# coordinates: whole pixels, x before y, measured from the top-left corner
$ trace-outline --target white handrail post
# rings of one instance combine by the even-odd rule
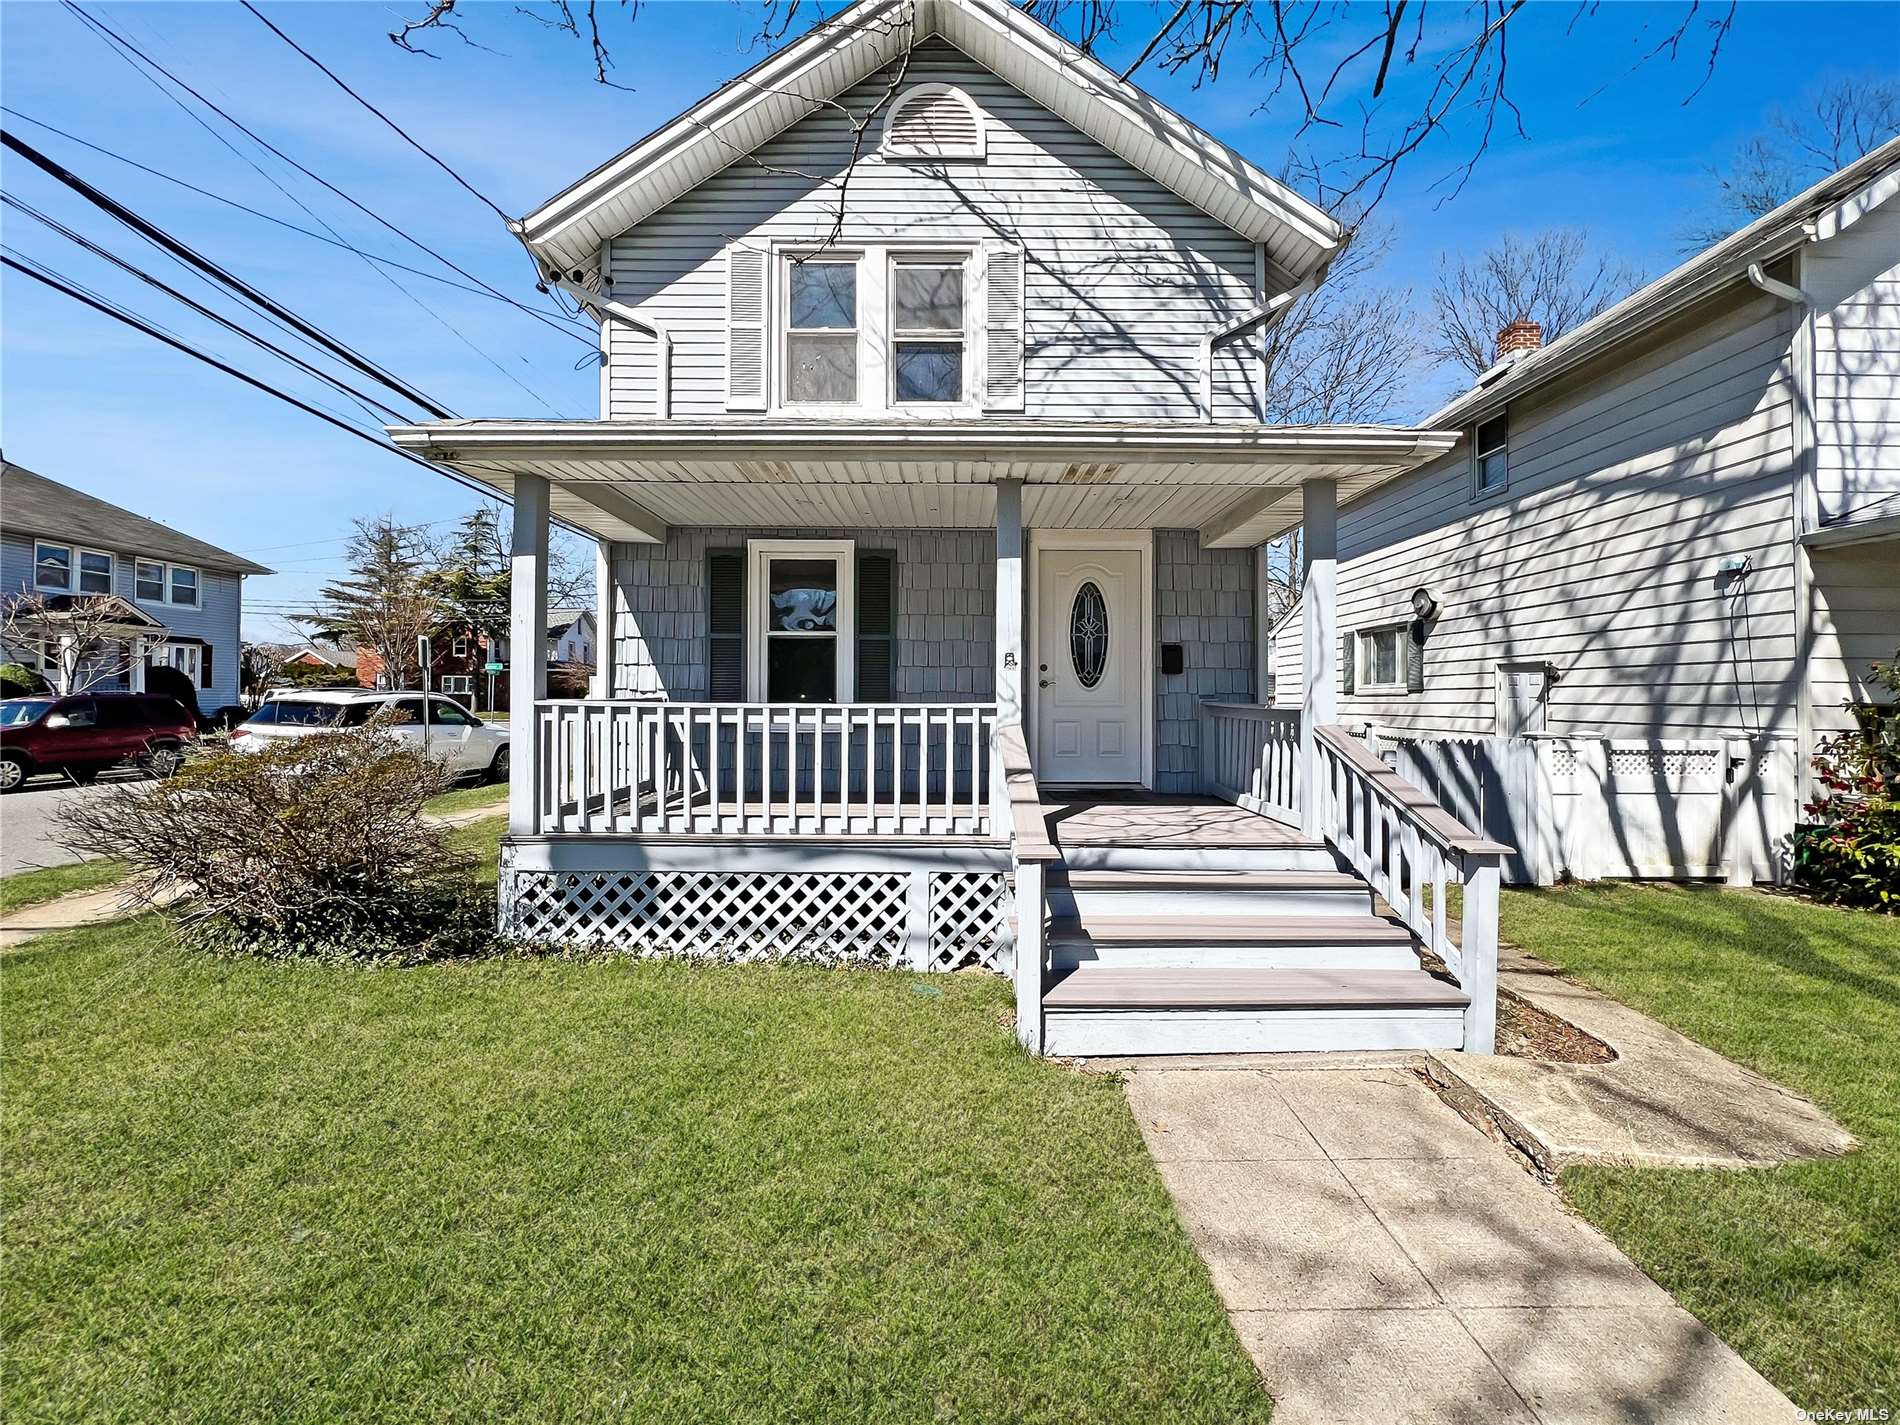
[[[1013,972],[1015,984],[1017,1038],[1033,1056],[1043,1053],[1042,1009],[1044,954],[1043,921],[1044,894],[1043,883],[1044,868],[1039,861],[1017,862],[1015,869],[1016,940]]]
[[[1303,679],[1300,755],[1302,776],[1300,826],[1308,836],[1319,836],[1321,829],[1315,789],[1318,783],[1317,728],[1338,721],[1337,672],[1337,523],[1336,484],[1332,478],[1316,478],[1302,482],[1302,537],[1304,573],[1301,597]]]
[[[545,732],[553,736],[552,722],[544,724],[537,711],[546,693],[545,658],[550,483],[544,476],[516,475],[513,490],[509,682],[511,718],[528,733],[529,747],[515,749],[509,792],[509,834],[519,836],[536,832],[536,776],[543,762],[532,743]]]
[[[1461,916],[1461,986],[1470,999],[1464,1017],[1464,1050],[1476,1054],[1495,1053],[1500,859],[1496,854],[1466,855]]]

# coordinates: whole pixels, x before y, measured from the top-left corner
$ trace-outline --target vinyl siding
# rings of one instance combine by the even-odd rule
[[[197,608],[136,600],[135,590],[136,553],[114,552],[114,591],[164,624],[174,634],[201,640],[212,647],[213,686],[197,688],[200,710],[206,713],[238,701],[242,576],[199,568],[200,604]],[[9,596],[33,586],[33,538],[10,533],[0,540],[0,593]]]
[[[937,40],[915,50],[906,81],[960,85],[989,118],[988,158],[980,162],[949,161],[938,167],[887,161],[874,152],[882,117],[866,131],[865,154],[849,178],[843,240],[920,239],[966,246],[1005,237],[1025,246],[1026,413],[1053,417],[1184,418],[1199,414],[1199,341],[1204,331],[1257,305],[1256,250],[1246,239],[1191,206],[951,47]],[[724,414],[726,247],[736,239],[816,241],[830,233],[837,204],[836,189],[819,178],[844,173],[853,144],[849,124],[836,110],[822,109],[611,243],[612,293],[673,333],[673,412],[699,418]],[[649,418],[654,410],[654,344],[620,325],[611,328],[605,419]],[[1217,353],[1216,410],[1222,418],[1251,418],[1256,410],[1259,342],[1239,341]],[[888,82],[876,77],[843,96],[846,107],[861,114],[874,108]]]
[[[1900,199],[1890,199],[1836,237],[1819,244],[1803,256],[1802,285],[1814,303],[1815,470],[1820,520],[1824,524],[1857,516],[1900,495]]]
[[[1849,701],[1864,702],[1888,696],[1869,682],[1869,665],[1875,660],[1892,661],[1900,650],[1900,573],[1896,573],[1897,546],[1892,542],[1813,551],[1815,638],[1810,682],[1815,730],[1822,734],[1849,729],[1854,723],[1843,705]]]
[[[1510,488],[1482,499],[1473,498],[1468,446],[1347,506],[1340,512],[1340,632],[1408,620],[1411,590],[1427,586],[1443,608],[1426,645],[1422,694],[1341,697],[1342,716],[1423,731],[1493,733],[1496,671],[1500,662],[1548,661],[1558,674],[1547,711],[1549,731],[1617,737],[1682,736],[1794,729],[1800,689],[1793,638],[1793,409],[1787,360],[1794,320],[1785,306],[1744,287],[1557,385],[1511,403]],[[1274,642],[1281,704],[1299,702],[1300,628],[1294,617]],[[1718,579],[1717,562],[1740,554],[1752,562],[1740,583]]]

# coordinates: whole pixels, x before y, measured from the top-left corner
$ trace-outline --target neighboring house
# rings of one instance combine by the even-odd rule
[[[519,751],[499,883],[503,925],[525,936],[730,956],[783,955],[947,969],[982,963],[1014,974],[1019,1036],[1038,1053],[1449,1046],[1491,1050],[1499,848],[1430,805],[1338,726],[1330,660],[1305,678],[1298,712],[1259,706],[1259,545],[1306,518],[1312,641],[1332,646],[1332,510],[1456,446],[1458,431],[1265,425],[1262,334],[1342,251],[1339,223],[1004,0],[859,0],[516,224],[544,276],[603,322],[599,420],[460,420],[390,429],[394,440],[513,498],[513,644],[544,635],[550,515],[598,537],[600,697],[550,700],[540,661],[510,667]],[[870,116],[854,180],[838,183],[857,147],[850,116]],[[1404,924],[1372,916],[1374,891],[1402,913]],[[1443,959],[1449,978],[1421,970],[1419,949]]]
[[[1871,697],[1867,665],[1900,647],[1900,141],[1895,139],[1545,347],[1529,323],[1502,332],[1498,365],[1423,425],[1462,432],[1457,449],[1343,505],[1339,513],[1338,664],[1345,720],[1367,725],[1421,778],[1457,788],[1461,812],[1519,848],[1518,875],[1725,875],[1737,881],[1772,876],[1812,782],[1807,770],[1820,738],[1852,726],[1844,702]],[[1298,704],[1302,620],[1290,618],[1274,632],[1281,704]],[[1436,608],[1421,625],[1411,601],[1421,588]]]
[[[506,678],[498,677],[494,680],[495,696],[491,701],[489,676],[485,671],[490,640],[470,625],[443,628],[431,637],[431,685],[435,690],[460,699],[470,708],[486,711],[506,708]],[[395,688],[399,684],[389,673],[383,659],[374,649],[359,646],[353,654],[357,683],[364,688]]]
[[[547,645],[547,658],[550,663],[593,664],[595,660],[595,619],[590,611],[578,608],[558,609],[548,610]]]
[[[141,689],[150,664],[170,665],[191,680],[203,713],[237,703],[239,692],[243,578],[273,572],[261,565],[11,463],[0,464],[0,598],[37,593],[54,609],[72,600],[112,599],[114,635],[126,648],[101,668],[99,684]],[[58,630],[50,627],[41,647],[8,650],[37,669],[57,656]]]
[[[320,640],[314,640],[307,644],[285,650],[279,661],[279,667],[355,669],[355,653],[340,645]]]

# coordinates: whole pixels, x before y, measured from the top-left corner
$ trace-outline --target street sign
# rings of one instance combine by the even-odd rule
[[[497,661],[489,661],[484,666],[484,671],[491,674],[496,674],[505,671],[505,665]]]

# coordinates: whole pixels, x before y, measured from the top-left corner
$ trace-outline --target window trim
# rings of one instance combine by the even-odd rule
[[[166,600],[165,595],[169,586],[169,570],[164,562],[134,558],[134,602],[152,604],[164,604]],[[141,571],[145,568],[152,568],[158,571],[159,596],[155,599],[148,598],[139,592],[139,585],[143,582]]]
[[[767,414],[807,417],[863,418],[881,416],[952,418],[978,417],[985,413],[983,348],[987,333],[987,265],[983,241],[912,238],[879,239],[841,244],[836,254],[813,247],[809,241],[773,240],[768,251],[773,271],[767,283],[766,343],[768,371],[765,383]],[[889,275],[896,257],[961,258],[965,266],[965,382],[962,402],[895,402],[889,303]],[[794,257],[833,256],[854,258],[858,264],[858,401],[852,404],[788,402],[785,398],[788,375],[789,270]]]
[[[134,557],[133,601],[138,604],[199,609],[204,607],[204,572],[202,567]],[[189,601],[177,600],[172,597],[174,571],[189,572],[193,576],[195,598]],[[147,598],[139,590],[142,568],[154,568],[160,571],[161,598]]]
[[[198,567],[167,563],[167,604],[176,607],[201,608],[203,595],[202,571]],[[176,588],[175,579],[179,572],[189,573],[192,577],[192,586],[193,598],[189,600],[181,600],[175,597]]]
[[[1354,653],[1355,663],[1354,694],[1370,696],[1405,696],[1408,692],[1406,677],[1406,641],[1409,636],[1409,625],[1403,621],[1371,625],[1354,630]],[[1394,662],[1394,682],[1380,682],[1373,677],[1368,641],[1376,636],[1389,633],[1395,637]]]
[[[83,562],[87,554],[103,558],[107,561],[106,576],[107,586],[103,592],[109,595],[115,592],[117,565],[116,556],[105,550],[76,546],[73,551],[73,571],[75,578],[75,586],[72,592],[98,594],[99,590],[86,590],[83,585],[84,573]]]
[[[1511,482],[1510,461],[1510,437],[1508,411],[1502,411],[1474,424],[1471,437],[1471,488],[1474,499],[1482,499],[1509,490]],[[1502,453],[1504,457],[1504,478],[1496,484],[1485,485],[1483,477],[1484,457],[1491,453]],[[1482,435],[1486,428],[1495,425],[1503,427],[1502,443],[1487,448],[1482,445]]]
[[[877,374],[868,369],[875,364],[867,358],[871,343],[866,325],[867,303],[867,273],[877,265],[865,262],[869,250],[855,246],[835,250],[800,247],[777,249],[773,253],[776,275],[772,289],[774,306],[767,319],[774,334],[777,374],[772,384],[775,409],[802,415],[861,415],[868,407],[865,396]],[[848,330],[855,340],[857,399],[851,402],[809,402],[792,400],[789,395],[791,369],[790,348],[793,335],[842,335]],[[792,328],[791,319],[790,284],[795,267],[805,260],[828,265],[852,265],[855,269],[855,322],[851,328]]]
[[[833,637],[837,643],[833,706],[853,703],[856,692],[856,545],[853,539],[751,539],[747,541],[747,570],[745,643],[747,702],[766,704],[769,637],[790,638]],[[834,559],[838,573],[838,625],[832,634],[767,633],[766,603],[769,596],[769,565],[773,559]]]
[[[76,592],[75,585],[78,569],[76,552],[73,545],[56,541],[35,539],[33,550],[33,586],[36,591],[57,594],[68,594]],[[42,582],[41,575],[41,550],[60,550],[66,555],[67,582],[63,585],[55,585]]]
[[[972,396],[977,374],[974,367],[975,341],[972,330],[972,315],[977,279],[974,249],[888,249],[884,251],[885,287],[882,332],[885,350],[885,401],[888,411],[918,415],[975,413]],[[955,339],[961,347],[960,398],[954,401],[900,401],[896,392],[898,347],[902,343],[945,343],[951,339],[948,331],[926,332],[920,328],[898,329],[893,308],[896,272],[900,266],[959,268],[962,274],[962,323]]]

